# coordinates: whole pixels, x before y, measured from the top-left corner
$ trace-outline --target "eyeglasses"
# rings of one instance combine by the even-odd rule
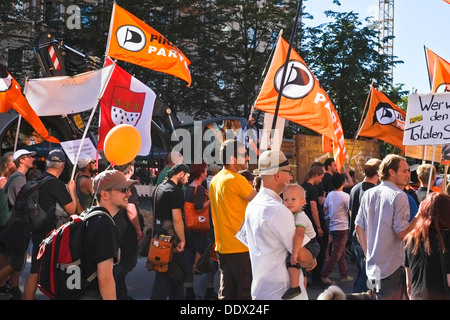
[[[109,189],[104,191],[118,191],[122,193],[127,193],[129,190],[129,188],[124,188],[120,189]]]
[[[279,171],[288,172],[290,176],[293,176],[293,171],[291,170],[281,170]]]

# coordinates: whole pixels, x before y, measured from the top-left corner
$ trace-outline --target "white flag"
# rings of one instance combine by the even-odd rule
[[[26,80],[24,91],[27,100],[38,116],[45,116],[62,115],[82,112],[94,108],[97,104],[103,89],[109,77],[113,65],[101,69],[80,74],[73,76],[61,76]]]

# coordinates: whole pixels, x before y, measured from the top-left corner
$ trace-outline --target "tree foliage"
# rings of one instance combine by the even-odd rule
[[[298,1],[258,0],[154,0],[150,1],[126,0],[116,0],[119,5],[152,27],[176,45],[191,61],[190,69],[193,81],[189,88],[183,80],[166,74],[119,61],[119,65],[152,88],[163,101],[177,111],[182,111],[198,119],[228,115],[248,117],[257,97],[272,55],[278,33],[282,28],[287,41],[291,33]],[[377,31],[364,24],[356,13],[326,11],[332,22],[313,27],[306,27],[303,20],[312,18],[307,12],[303,12],[302,21],[294,37],[293,47],[302,57],[314,73],[334,104],[341,119],[346,139],[352,137],[356,131],[364,108],[371,83],[388,95],[395,104],[405,95],[401,85],[392,86],[388,71],[390,67],[383,56],[378,53]],[[55,32],[55,37],[81,52],[104,59],[110,22],[113,0],[105,0],[96,5],[82,1],[75,2],[81,9],[81,29],[70,29],[67,25],[68,13],[61,15],[56,8],[47,5],[43,12],[29,11],[16,13],[40,21],[40,25]],[[296,133],[312,132],[295,124],[289,123],[285,136],[289,137]],[[33,48],[40,36],[37,31],[28,47]],[[0,23],[1,36],[5,37],[5,26],[12,27],[7,23]],[[9,21],[4,11],[0,10],[1,21]],[[69,0],[64,0],[60,3],[66,7],[75,3]],[[18,1],[3,1],[7,5]],[[40,74],[35,67],[35,78]],[[394,64],[402,62],[395,60]]]

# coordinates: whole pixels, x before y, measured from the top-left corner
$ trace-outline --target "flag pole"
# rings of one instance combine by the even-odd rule
[[[280,89],[278,93],[278,96],[276,106],[272,123],[272,131],[270,136],[268,148],[269,147],[270,150],[272,144],[270,140],[272,140],[272,134],[276,127],[277,120],[279,108],[283,90],[285,86],[285,81],[287,72],[287,68],[290,56],[290,54],[292,47],[293,40],[295,35],[298,23],[299,18],[301,13],[302,4],[302,0],[298,0],[298,6],[294,23],[290,37],[289,45],[287,53],[285,62],[283,67],[283,71],[280,85]]]
[[[15,140],[14,148],[14,152],[17,151],[18,140],[20,132],[21,121],[22,117],[20,113],[19,114],[18,122],[17,126]]]
[[[74,178],[78,160],[80,153],[89,128],[91,124],[93,117],[96,111],[101,98],[103,95],[112,75],[115,66],[115,62],[112,66],[111,64],[111,69],[109,73],[107,78],[98,98],[98,100],[91,113],[87,124],[80,142],[76,156],[70,180],[73,180]]]

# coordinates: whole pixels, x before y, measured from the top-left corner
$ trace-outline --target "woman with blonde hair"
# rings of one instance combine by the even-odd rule
[[[450,288],[450,254],[448,250],[450,249],[450,234],[448,230],[450,226],[450,196],[442,193],[432,192],[421,202],[415,226],[405,237],[406,245],[405,265],[407,273],[407,282],[408,294],[411,300],[449,300],[450,296],[449,292]]]

